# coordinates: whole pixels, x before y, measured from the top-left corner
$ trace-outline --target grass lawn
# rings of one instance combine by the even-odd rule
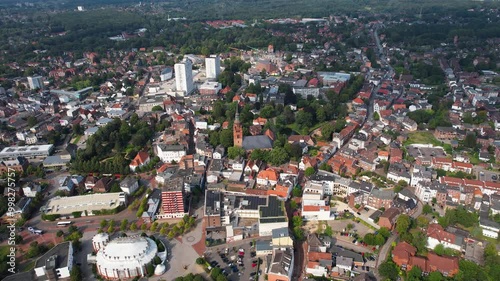
[[[424,131],[426,132],[416,132],[410,133],[408,134],[408,138],[404,143],[405,147],[406,146],[413,144],[431,144],[435,146],[444,146],[444,144],[440,141],[435,138],[431,132]]]
[[[0,246],[0,255],[3,257],[7,256],[9,253],[10,246]]]
[[[72,143],[74,144],[78,144],[78,143],[80,140],[82,136],[83,135],[78,135],[73,139]]]

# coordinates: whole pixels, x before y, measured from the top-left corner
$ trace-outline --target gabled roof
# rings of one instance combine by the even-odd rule
[[[137,167],[142,165],[149,159],[149,155],[147,152],[143,151],[139,151],[135,157],[132,161],[130,165],[131,166]]]

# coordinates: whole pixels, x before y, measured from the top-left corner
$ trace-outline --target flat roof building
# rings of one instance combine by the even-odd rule
[[[86,211],[88,215],[93,215],[93,211],[104,210],[102,209],[109,210],[114,209],[121,205],[126,205],[126,195],[123,191],[118,193],[107,193],[65,197],[55,197],[49,200],[43,210],[45,214],[52,215],[50,214],[68,215],[74,212],[82,212]]]
[[[52,152],[54,147],[51,143],[47,145],[39,145],[17,146],[13,146],[4,148],[0,153],[0,159],[4,160],[5,159],[14,159],[21,156],[28,158],[41,157],[45,157],[49,156]]]

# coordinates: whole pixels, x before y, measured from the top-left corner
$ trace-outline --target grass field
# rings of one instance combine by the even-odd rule
[[[404,143],[405,147],[406,146],[413,144],[431,144],[435,146],[443,146],[443,143],[437,140],[431,132],[416,132],[410,133],[408,134],[408,138]]]

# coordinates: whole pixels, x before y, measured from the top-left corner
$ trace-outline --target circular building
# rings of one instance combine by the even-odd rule
[[[92,239],[93,248],[95,252],[97,252],[105,247],[109,241],[109,235],[106,233],[97,233]]]
[[[152,262],[158,251],[156,243],[152,240],[150,238],[138,236],[133,236],[129,237],[123,237],[115,239],[109,242],[101,249],[97,252],[96,261],[98,273],[103,277],[107,279],[121,279],[134,278],[138,276],[142,277],[147,276],[146,266]]]

